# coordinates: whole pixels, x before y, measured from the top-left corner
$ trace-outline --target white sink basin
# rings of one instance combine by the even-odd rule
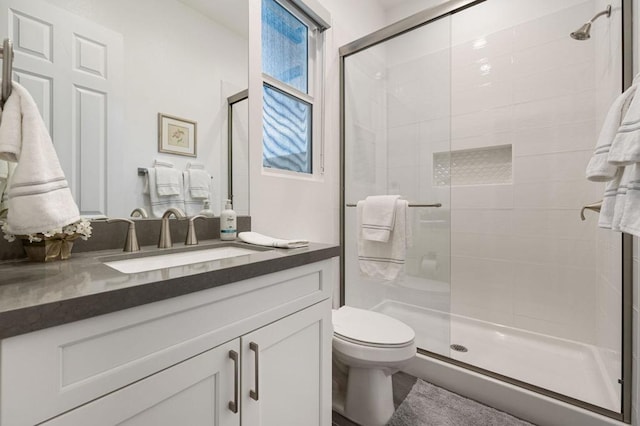
[[[120,260],[104,262],[105,265],[124,273],[135,273],[186,265],[222,259],[258,253],[265,250],[254,250],[246,248],[231,246],[225,246],[206,249],[186,251]]]

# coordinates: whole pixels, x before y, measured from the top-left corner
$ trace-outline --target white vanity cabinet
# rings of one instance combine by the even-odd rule
[[[0,343],[0,426],[39,425],[164,425],[327,426],[331,424],[331,338],[332,334],[330,293],[337,274],[337,257],[270,274],[113,313],[6,339]]]
[[[215,425],[234,426],[240,425],[240,416],[228,409],[228,401],[234,397],[234,368],[230,365],[229,352],[234,351],[237,355],[239,347],[239,338],[233,341],[194,357],[90,403],[63,414],[43,424],[49,426],[89,425],[96,426],[111,426],[115,425],[132,426],[174,426],[178,425],[209,426]]]
[[[331,424],[331,343],[332,329],[330,300],[320,304],[250,333],[242,338],[242,424],[249,426],[322,426]]]

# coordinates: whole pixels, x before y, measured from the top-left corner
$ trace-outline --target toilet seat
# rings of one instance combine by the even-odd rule
[[[334,333],[334,338],[357,345],[365,346],[375,348],[382,348],[380,349],[388,348],[392,349],[393,348],[402,348],[411,345],[414,341],[405,342],[407,343],[389,344],[381,344],[363,341],[347,337],[335,332]]]
[[[413,329],[400,321],[380,313],[346,306],[342,306],[338,311],[333,311],[332,320],[334,328],[334,338],[355,344],[377,348],[401,348],[412,345],[415,338],[415,333]]]

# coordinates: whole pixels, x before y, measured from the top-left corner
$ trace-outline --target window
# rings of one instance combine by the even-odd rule
[[[319,142],[319,124],[320,105],[319,98],[321,83],[319,68],[319,48],[322,42],[320,30],[311,19],[284,0],[262,0],[262,35],[263,111],[263,167],[267,168],[307,174],[314,174],[314,159],[317,155]]]

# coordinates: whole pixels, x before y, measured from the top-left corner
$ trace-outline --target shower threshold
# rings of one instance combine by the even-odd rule
[[[609,371],[606,367],[605,357],[609,360],[621,359],[619,354],[605,351],[595,346],[474,319],[391,300],[385,300],[371,309],[398,319],[413,327],[416,333],[416,343],[419,348],[463,363],[567,396],[612,411],[620,411],[620,388],[612,370],[619,371],[619,364],[608,361]],[[451,349],[450,345],[459,345],[467,348],[466,352]]]

